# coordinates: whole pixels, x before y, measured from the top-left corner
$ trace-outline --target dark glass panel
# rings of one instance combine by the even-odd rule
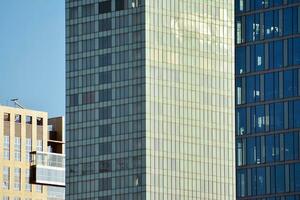
[[[275,113],[274,111],[274,120],[275,130],[281,130],[283,129],[284,121],[284,108],[283,103],[275,103],[274,106],[275,106],[274,109]]]
[[[295,164],[295,174],[294,172],[295,176],[295,191],[299,192],[300,190],[300,163],[296,163],[298,164]]]
[[[274,150],[275,150],[274,154],[275,152],[275,161],[280,161],[280,135],[275,135],[274,139],[275,138],[274,142],[275,141],[274,145],[275,144]]]
[[[284,97],[289,97],[293,96],[293,90],[294,92],[293,85],[293,71],[291,70],[287,71],[285,71],[284,74]]]
[[[244,197],[248,194],[246,194],[247,188],[247,175],[246,170],[238,170],[237,173],[237,196],[240,197]]]
[[[261,132],[265,130],[265,110],[264,105],[260,105],[262,106],[258,106],[256,107],[255,122],[256,132]]]
[[[254,40],[255,38],[254,39],[255,35],[255,30],[254,15],[250,15],[246,16],[246,31],[245,29],[246,42],[249,42]]]
[[[245,7],[245,0],[235,0],[235,4],[236,12],[240,12],[244,11]]]
[[[266,185],[265,181],[266,177],[265,168],[257,168],[257,195],[261,195],[265,194]]]
[[[299,51],[300,43],[300,38],[295,38],[293,41],[293,64],[296,65],[300,64],[300,49]]]
[[[255,138],[247,138],[247,164],[255,164],[256,162],[256,147]]]
[[[274,160],[275,155],[274,142],[274,137],[273,135],[269,135],[267,136],[266,137],[266,162],[273,162]]]
[[[284,192],[285,190],[285,176],[284,165],[280,165],[276,166],[276,192],[279,193]]]
[[[112,79],[112,75],[111,71],[107,71],[105,72],[100,72],[99,75],[99,84],[104,84],[111,83]]]
[[[264,78],[265,92],[265,97],[264,95],[265,100],[270,100],[274,99],[274,74],[272,73],[267,73],[269,74],[265,74]]]
[[[292,33],[293,23],[293,8],[287,8],[282,12],[284,12],[283,19],[284,17],[283,21],[284,19],[283,23],[284,27],[283,31],[284,35],[288,35]]]
[[[254,196],[257,194],[257,179],[256,168],[252,168],[251,171],[251,195]]]
[[[296,100],[298,101],[294,101],[294,117],[293,115],[294,123],[294,128],[300,128],[300,100]]]
[[[236,49],[236,74],[241,74],[246,72],[246,48],[244,47],[240,47]]]
[[[236,116],[237,114],[236,119],[236,127],[237,133],[238,135],[242,135],[246,134],[247,121],[246,120],[246,109],[244,108],[240,108],[242,109],[237,109]]]
[[[294,140],[293,135],[295,134],[291,133],[287,133],[284,135],[285,151],[285,160],[293,160],[294,158],[294,142],[293,142]]]
[[[281,68],[283,65],[283,42],[281,41],[278,41],[274,42],[274,61],[273,66],[270,67],[272,68]]]
[[[110,0],[108,1],[100,2],[99,5],[99,14],[102,14],[111,12],[111,2]]]
[[[255,48],[255,69],[256,71],[260,71],[264,69],[265,68],[264,65],[264,59],[265,61],[264,54],[264,44],[258,44],[260,45],[256,45]]]

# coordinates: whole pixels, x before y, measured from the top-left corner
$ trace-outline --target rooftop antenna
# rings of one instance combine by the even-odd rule
[[[17,101],[20,99],[17,98],[11,99],[12,102],[14,102],[15,106],[20,107],[18,108],[24,109],[24,107]]]

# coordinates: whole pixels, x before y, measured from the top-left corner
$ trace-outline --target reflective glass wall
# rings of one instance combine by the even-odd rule
[[[147,142],[146,146],[147,184],[147,200],[235,200],[234,135],[234,1],[230,0],[147,0],[146,5],[146,131]]]
[[[272,200],[278,199],[282,200],[299,199],[300,189],[300,181],[299,177],[300,163],[299,156],[300,132],[300,0],[236,0],[235,5],[236,41],[236,66],[235,70],[236,104],[236,154],[237,176],[237,199],[257,199]]]
[[[145,6],[143,0],[66,0],[66,129],[66,163],[67,167],[66,176],[66,199],[80,200],[145,200],[146,182],[145,167],[145,86]]]

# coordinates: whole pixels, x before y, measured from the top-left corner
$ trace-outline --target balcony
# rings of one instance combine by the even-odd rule
[[[30,182],[33,184],[49,185],[54,186],[60,186],[64,187],[65,185],[65,156],[62,154],[51,153],[43,152],[39,152],[33,151],[35,152],[31,152],[30,173]]]

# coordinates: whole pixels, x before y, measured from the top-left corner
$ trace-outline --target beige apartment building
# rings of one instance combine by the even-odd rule
[[[0,132],[1,136],[0,143],[0,200],[59,200],[64,199],[65,173],[64,142],[64,118],[60,117],[48,119],[48,114],[44,112],[12,107],[0,106]]]

